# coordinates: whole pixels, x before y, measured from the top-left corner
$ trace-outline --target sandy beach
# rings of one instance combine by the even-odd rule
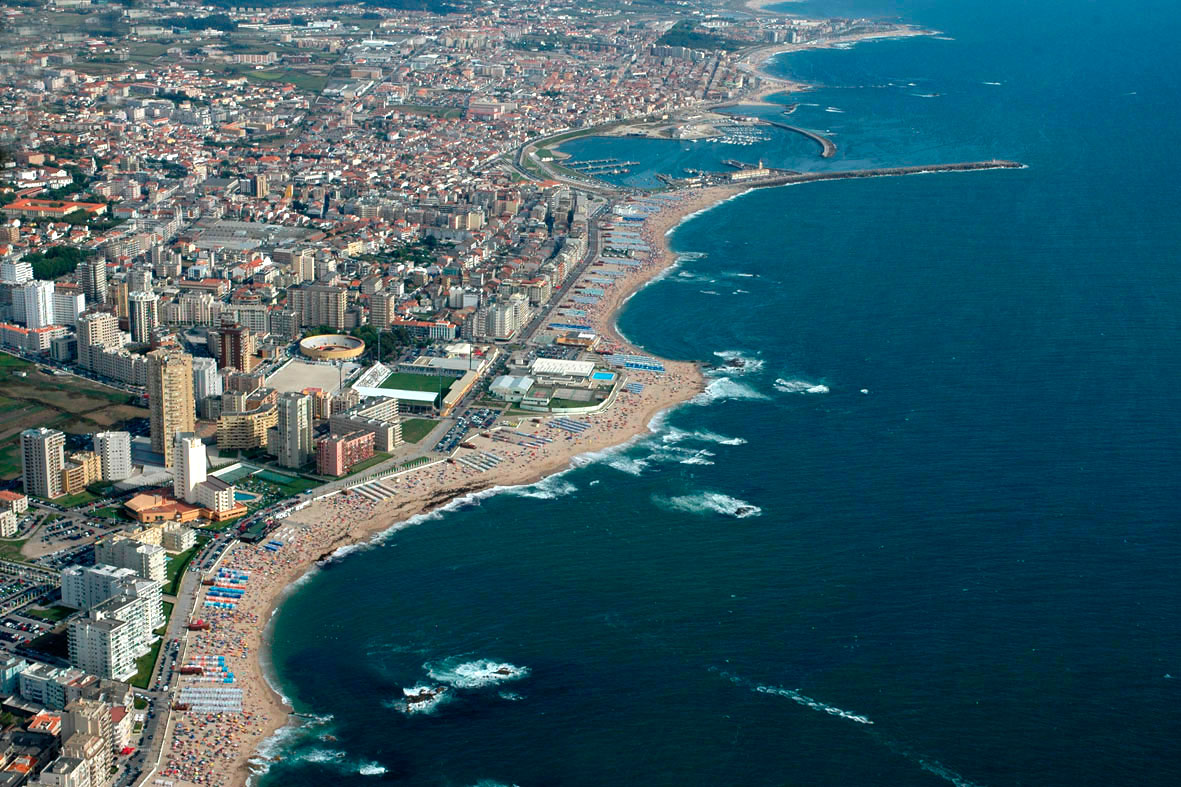
[[[552,441],[537,445],[518,445],[477,436],[467,438],[477,451],[494,452],[502,461],[483,474],[464,464],[441,461],[383,481],[395,494],[379,502],[349,492],[321,499],[285,519],[271,537],[284,543],[276,552],[241,542],[222,560],[221,568],[250,575],[233,610],[206,606],[203,588],[193,613],[211,623],[211,630],[188,633],[185,660],[224,658],[225,669],[234,675],[233,687],[242,690],[242,712],[204,713],[178,711],[157,775],[180,787],[191,785],[243,785],[267,765],[258,748],[292,720],[290,706],[266,681],[260,660],[265,653],[265,626],[291,586],[325,557],[346,546],[367,543],[380,533],[409,525],[415,516],[443,507],[454,500],[492,488],[531,484],[570,467],[575,457],[622,445],[648,432],[648,425],[657,414],[692,398],[704,389],[704,376],[695,363],[664,361],[666,373],[628,371],[627,380],[644,386],[638,393],[621,390],[612,404],[600,413],[576,416],[591,426],[579,434],[545,427],[545,417],[525,417],[514,423],[515,431],[540,434]],[[641,264],[616,280],[599,302],[584,306],[586,321],[602,338],[624,352],[646,354],[623,339],[614,325],[619,310],[629,297],[676,262],[665,235],[687,217],[747,190],[742,185],[687,189],[661,198],[667,203],[643,220],[641,233],[652,251]],[[764,74],[758,67],[775,54],[811,47],[786,43],[756,50],[745,59],[751,71],[763,80],[759,89],[742,100],[755,103],[770,93],[801,90],[807,86]],[[825,46],[883,36],[920,35],[927,31],[907,31],[857,35],[816,45]],[[189,681],[187,685],[205,687],[213,684]]]
[[[259,746],[290,721],[291,707],[266,682],[260,660],[265,648],[264,627],[290,587],[323,557],[345,546],[366,543],[379,533],[403,526],[416,515],[432,511],[456,499],[491,488],[530,484],[570,467],[574,457],[621,445],[648,432],[648,425],[657,414],[702,392],[705,378],[695,363],[665,361],[665,374],[630,371],[626,379],[644,385],[639,393],[620,391],[612,405],[599,413],[576,416],[592,426],[579,434],[545,427],[545,418],[522,418],[515,431],[541,434],[552,441],[541,445],[520,445],[469,436],[477,451],[493,451],[504,460],[484,474],[463,464],[441,461],[382,482],[396,493],[380,503],[352,493],[338,494],[315,502],[285,519],[271,537],[284,545],[276,551],[240,542],[223,560],[219,568],[250,575],[234,610],[206,606],[203,587],[194,615],[211,623],[210,631],[189,632],[185,661],[224,658],[226,671],[234,673],[233,687],[242,690],[242,713],[174,713],[175,726],[158,775],[178,785],[243,785],[266,764],[258,757]],[[628,344],[615,329],[615,316],[626,299],[676,261],[667,247],[665,234],[685,218],[744,190],[738,186],[685,190],[665,200],[668,204],[643,220],[642,233],[652,251],[642,264],[616,282],[600,302],[586,307],[587,320],[602,337],[623,352],[644,353]]]

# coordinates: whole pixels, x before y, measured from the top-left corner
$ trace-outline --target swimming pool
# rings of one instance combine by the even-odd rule
[[[615,378],[615,373],[607,372],[596,372],[591,375],[591,379],[601,381],[613,381]]]

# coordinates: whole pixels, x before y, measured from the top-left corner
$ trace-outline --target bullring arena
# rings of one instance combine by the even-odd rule
[[[306,357],[316,360],[330,360],[334,361],[354,359],[362,355],[365,349],[365,343],[361,340],[351,336],[336,334],[327,334],[308,337],[299,342],[300,352]]]

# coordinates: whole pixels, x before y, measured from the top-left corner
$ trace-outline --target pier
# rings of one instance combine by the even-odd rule
[[[821,154],[822,158],[830,158],[836,153],[837,147],[835,143],[830,139],[818,133],[805,129],[775,120],[765,120],[763,122],[768,125],[779,128],[805,136],[820,144],[822,150]]]
[[[985,161],[870,169],[812,173],[784,174],[762,179],[747,181],[744,185],[755,187],[766,187],[818,181],[895,176],[930,173],[1003,169],[1020,169],[1025,167],[1023,163],[1007,160],[990,160]]]

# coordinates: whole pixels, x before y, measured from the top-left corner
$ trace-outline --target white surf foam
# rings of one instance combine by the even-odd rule
[[[443,692],[426,701],[411,703],[407,702],[405,698],[407,696],[420,694],[425,691],[435,691],[438,686],[416,685],[412,687],[403,689],[403,697],[393,700],[386,701],[384,704],[388,707],[398,710],[407,715],[428,715],[432,713],[441,705],[450,699],[451,692]]]
[[[769,397],[743,384],[738,382],[727,376],[723,376],[714,380],[706,386],[705,390],[690,400],[693,404],[705,405],[728,400],[764,400]]]
[[[893,739],[872,728],[875,723],[865,715],[852,712],[810,697],[798,691],[776,686],[757,684],[742,677],[711,666],[708,671],[715,672],[735,685],[744,687],[761,694],[784,697],[804,707],[865,726],[866,732],[876,741],[890,750],[915,764],[923,770],[947,781],[955,787],[980,787],[982,786],[964,777],[939,761],[916,752],[908,746]]]
[[[623,455],[616,455],[609,458],[606,462],[607,466],[633,476],[640,476],[649,465],[648,460],[641,458],[631,457]]]
[[[728,437],[708,430],[686,431],[671,426],[661,437],[662,442],[675,444],[685,440],[697,440],[722,445],[735,446],[747,444],[747,440],[740,437]]]
[[[782,378],[777,378],[774,384],[775,389],[784,393],[819,394],[829,393],[830,390],[828,386],[798,379],[793,380],[789,380]]]
[[[510,487],[505,492],[520,497],[547,500],[565,496],[575,492],[579,489],[575,484],[563,478],[564,473],[559,473],[547,477],[529,486]]]
[[[759,685],[754,688],[756,692],[785,697],[803,706],[841,718],[861,724],[872,725],[873,721],[866,717],[814,699],[794,690],[779,687]]]
[[[357,770],[360,775],[367,776],[377,776],[385,774],[387,771],[386,767],[375,761],[368,761],[361,764]]]
[[[341,750],[315,748],[307,750],[296,755],[296,759],[313,763],[330,763],[339,762],[345,759],[347,755]]]
[[[692,455],[680,460],[680,464],[691,465],[712,465],[716,464],[709,458],[715,455],[707,450],[700,450]]]
[[[436,662],[429,662],[423,665],[429,676],[435,680],[459,688],[479,688],[520,679],[527,676],[530,672],[529,668],[502,662],[487,660],[460,661],[455,657]]]
[[[746,374],[763,369],[764,363],[762,359],[745,354],[741,351],[735,350],[714,351],[713,354],[727,362],[727,365],[715,371],[714,374]],[[732,365],[728,362],[740,362],[741,366],[737,364]]]
[[[697,514],[707,514],[714,513],[741,519],[760,516],[762,509],[743,500],[718,492],[704,491],[693,495],[676,496],[667,498],[658,496],[654,498],[657,503],[671,509]]]

